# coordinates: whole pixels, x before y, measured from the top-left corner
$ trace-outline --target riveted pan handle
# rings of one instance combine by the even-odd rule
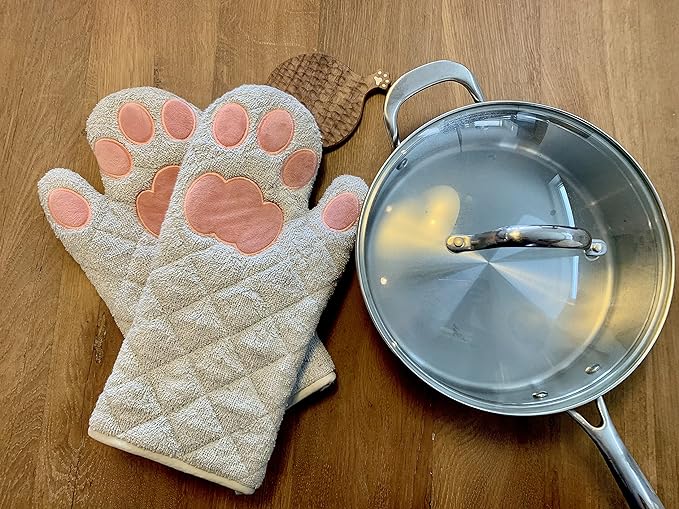
[[[552,225],[513,225],[499,228],[491,231],[469,235],[465,234],[453,234],[447,238],[446,245],[449,250],[455,253],[505,247],[538,247],[580,249],[584,251],[586,255],[597,257],[607,253],[607,245],[603,240],[595,239],[584,229],[566,226]]]
[[[599,397],[596,401],[602,421],[601,426],[594,426],[575,410],[567,411],[580,425],[587,433],[597,446],[606,461],[628,504],[633,509],[664,509],[664,506],[619,436],[611,420],[605,404],[603,398]]]
[[[386,97],[384,109],[385,123],[394,147],[401,143],[398,131],[397,118],[399,109],[404,102],[417,93],[431,86],[448,81],[453,81],[461,84],[468,90],[475,102],[483,102],[484,98],[480,87],[472,73],[462,64],[446,60],[441,60],[428,63],[411,70],[404,74],[393,83]]]

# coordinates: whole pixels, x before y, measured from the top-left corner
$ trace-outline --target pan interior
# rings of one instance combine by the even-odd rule
[[[600,383],[633,362],[634,352],[644,340],[658,307],[660,283],[667,275],[667,244],[663,218],[652,193],[629,159],[615,150],[598,132],[568,116],[538,108],[493,105],[437,120],[403,143],[379,176],[359,243],[364,293],[379,329],[389,344],[422,378],[451,396],[481,408],[508,413],[543,412],[569,405]],[[546,248],[500,248],[464,253],[449,253],[444,241],[451,233],[474,234],[516,224],[527,225],[553,224],[583,228],[609,245],[607,254],[594,259],[577,250]]]

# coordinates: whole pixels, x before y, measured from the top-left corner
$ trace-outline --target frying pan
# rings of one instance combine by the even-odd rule
[[[669,225],[661,200],[641,167],[611,136],[577,116],[549,106],[519,101],[486,101],[475,77],[460,63],[439,60],[411,70],[393,83],[385,101],[385,122],[395,148],[378,173],[370,189],[360,217],[356,249],[358,275],[366,306],[380,335],[398,358],[428,385],[456,401],[481,410],[508,415],[529,416],[568,412],[591,437],[605,458],[630,507],[657,508],[664,507],[615,430],[602,396],[628,377],[649,352],[661,330],[669,308],[674,282],[674,253]],[[400,106],[417,92],[446,80],[464,85],[475,103],[447,112],[423,125],[401,142],[396,121]],[[574,409],[595,400],[603,423],[594,427]]]

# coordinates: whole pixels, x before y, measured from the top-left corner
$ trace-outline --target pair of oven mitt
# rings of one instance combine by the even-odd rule
[[[321,314],[347,262],[354,243],[357,218],[368,187],[358,177],[340,176],[333,181],[316,207],[309,211],[308,200],[321,158],[321,135],[311,113],[292,96],[269,86],[246,85],[225,94],[203,112],[173,94],[154,88],[127,89],[102,99],[87,121],[87,135],[100,167],[105,190],[102,196],[77,174],[62,168],[50,170],[38,183],[40,201],[52,228],[108,305],[125,338],[111,374],[91,416],[88,434],[98,441],[249,494],[261,485],[285,408],[334,381],[334,364],[314,332]]]

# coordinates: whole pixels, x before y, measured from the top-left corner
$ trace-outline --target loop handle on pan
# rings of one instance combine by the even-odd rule
[[[394,147],[398,146],[401,142],[398,131],[397,118],[399,109],[405,101],[417,93],[429,87],[443,82],[452,81],[459,83],[468,90],[475,102],[481,102],[485,100],[480,87],[472,73],[462,64],[446,60],[440,60],[425,64],[405,73],[393,83],[385,99],[384,116],[387,129]]]
[[[575,410],[567,411],[580,425],[595,443],[606,461],[629,506],[634,509],[664,509],[663,505],[638,465],[622,441],[614,425],[611,420],[606,406],[602,397],[598,397],[596,402],[602,421],[601,426],[594,426]]]
[[[490,231],[472,235],[456,234],[450,235],[446,241],[447,248],[454,253],[504,247],[539,247],[577,249],[584,250],[586,255],[596,257],[606,254],[607,246],[603,240],[595,239],[584,229],[567,226],[547,225],[513,225],[503,227]]]

